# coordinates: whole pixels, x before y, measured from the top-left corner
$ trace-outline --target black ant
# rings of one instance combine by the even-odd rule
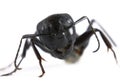
[[[45,71],[42,64],[42,60],[45,60],[40,54],[37,49],[36,46],[37,46],[43,50],[44,51],[50,54],[54,57],[57,58],[62,59],[68,62],[73,63],[77,62],[80,57],[83,53],[86,47],[87,47],[91,36],[94,34],[98,42],[98,47],[94,52],[98,51],[100,46],[100,42],[97,36],[96,32],[99,32],[104,42],[108,49],[109,49],[113,52],[114,56],[114,57],[117,63],[117,59],[114,51],[110,42],[111,41],[114,45],[116,45],[109,35],[107,33],[100,24],[98,24],[94,19],[90,21],[88,17],[86,16],[81,17],[81,18],[74,22],[70,15],[65,13],[66,14],[55,14],[48,17],[43,20],[39,23],[38,23],[37,27],[37,31],[33,34],[29,34],[23,35],[20,41],[20,43],[17,52],[14,62],[15,69],[11,72],[6,74],[1,75],[4,76],[10,75],[18,70],[20,70],[19,66],[26,55],[26,51],[28,50],[31,45],[33,49],[37,58],[39,61],[40,66],[42,71],[42,74],[39,76],[41,77],[44,75]],[[87,29],[84,33],[79,36],[76,32],[75,25],[84,20],[86,19],[88,21],[89,25]],[[23,50],[21,57],[21,60],[17,63],[16,63],[21,46],[23,38],[24,39],[26,39]],[[104,32],[107,36],[107,37],[105,36],[101,30],[92,27],[93,23],[96,23],[102,28]],[[109,37],[110,41],[108,40]],[[30,41],[27,40],[30,39]]]

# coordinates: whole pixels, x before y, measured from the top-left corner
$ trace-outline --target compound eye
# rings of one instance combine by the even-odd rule
[[[72,20],[70,19],[66,21],[68,22],[66,23],[71,24],[72,22]]]
[[[63,26],[67,27],[71,26],[72,22],[72,20],[70,19],[65,20],[67,19],[62,19],[60,20],[59,21],[60,25],[64,25]]]

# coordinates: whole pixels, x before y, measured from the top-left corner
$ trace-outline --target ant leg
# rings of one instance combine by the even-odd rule
[[[116,46],[115,42],[114,42],[107,32],[105,30],[99,23],[94,20],[90,21],[88,17],[86,16],[84,16],[82,17],[75,22],[75,24],[77,24],[82,21],[86,19],[87,19],[87,20],[89,24],[87,31],[92,30],[98,42],[98,48],[94,51],[92,52],[94,52],[98,51],[100,47],[100,43],[98,38],[93,27],[92,28],[93,23],[97,23],[99,26],[107,36],[113,44],[114,45]]]
[[[112,50],[112,46],[110,42],[107,38],[99,29],[95,29],[96,32],[97,30],[100,34],[102,38],[108,49],[109,50],[110,48],[113,53],[114,57],[116,61],[116,63],[118,63],[116,55],[113,49]]]
[[[98,51],[100,47],[100,43],[95,31],[94,32],[94,28],[92,26],[93,22],[91,22],[87,16],[84,16],[82,17],[75,22],[75,24],[77,24],[82,21],[86,19],[87,19],[87,20],[89,24],[87,31],[90,30],[92,30],[94,35],[95,35],[96,38],[98,43],[98,48],[94,51],[92,52],[94,52]]]
[[[102,30],[105,34],[110,40],[114,46],[117,46],[115,42],[114,41],[106,31],[97,21],[93,19],[91,22],[91,26],[93,23],[96,23]]]
[[[17,70],[22,69],[17,67],[21,64],[21,63],[24,58],[26,57],[26,53],[30,46],[30,41],[29,43],[28,39],[26,39],[25,43],[21,57],[21,59],[18,64],[18,66],[16,63],[18,55],[17,57],[17,54],[14,62],[15,68],[19,69]]]
[[[20,41],[19,48],[18,47],[17,53],[15,57],[14,66],[15,64],[15,69],[9,73],[1,75],[2,76],[7,76],[12,74],[18,70],[19,69],[21,68],[18,68],[19,64],[17,66],[16,61],[18,57],[19,52],[22,42],[23,36]],[[22,60],[21,59],[21,61],[22,61]]]
[[[108,49],[108,50],[111,49],[112,52],[113,52],[114,55],[114,58],[115,58],[117,64],[118,63],[116,55],[113,49],[112,49],[112,46],[110,42],[111,41],[113,45],[115,45],[116,46],[116,44],[110,36],[106,31],[97,21],[93,20],[91,21],[90,26],[92,26],[93,25],[93,23],[97,23],[104,32],[106,34],[106,36],[103,33],[101,30],[95,28],[93,29],[94,31],[98,31],[100,34],[103,40],[106,45]],[[107,37],[109,37],[107,38]],[[109,40],[108,39],[109,38]],[[109,40],[111,40],[109,41]],[[107,37],[106,37],[107,36]]]
[[[35,32],[35,34],[27,34],[22,37],[20,43],[17,53],[15,59],[14,64],[16,69],[21,69],[17,67],[21,64],[21,63],[24,58],[25,58],[27,50],[28,50],[31,44],[32,43],[28,41],[28,38],[32,38],[38,36]],[[25,43],[21,57],[22,57],[18,64],[18,66],[16,63],[20,49],[22,43],[22,39],[25,39],[23,38],[27,38],[25,42]]]
[[[16,63],[20,49],[21,48],[22,40],[25,38],[32,38],[38,36],[35,34],[26,34],[28,35],[23,35],[20,41],[20,42],[17,52],[16,56],[14,61],[15,69],[9,73],[1,75],[2,76],[6,76],[10,75],[14,73],[21,68],[18,68],[23,59],[26,55],[26,51],[27,51],[30,45],[30,43],[26,40],[24,47],[26,49],[23,49],[23,51],[22,58],[18,64],[18,66]]]
[[[36,47],[35,46],[34,41],[33,40],[35,39],[31,39],[31,43],[36,56],[39,61],[40,66],[42,71],[42,74],[38,77],[42,77],[44,75],[45,71],[42,64],[42,60],[44,60],[39,53]]]
[[[88,30],[76,39],[75,46],[77,46],[79,49],[79,51],[84,51],[84,50],[87,46],[89,42],[90,37],[94,34],[92,30]],[[112,50],[112,45],[111,44],[105,35],[98,29],[94,28],[95,33],[96,32],[99,32],[102,38],[106,45],[109,50],[110,48],[112,52],[113,52],[115,60],[116,60],[116,63],[118,63],[116,55],[113,49]],[[93,21],[92,20],[92,22],[93,22]],[[81,52],[81,54],[82,54],[82,53]]]
[[[90,21],[88,17],[86,16],[84,16],[82,17],[75,22],[75,24],[77,24],[82,21],[86,19],[87,19],[87,20],[90,25]]]

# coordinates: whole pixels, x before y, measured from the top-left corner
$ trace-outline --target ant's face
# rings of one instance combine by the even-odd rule
[[[72,40],[72,37],[74,33],[74,28],[72,27],[73,23],[73,21],[69,15],[66,16],[65,14],[61,15],[57,14],[58,15],[53,15],[47,18],[46,21],[42,21],[45,23],[48,23],[43,25],[43,23],[39,29],[40,31],[41,29],[40,33],[45,34],[49,34],[45,36],[41,36],[40,38],[43,43],[44,41],[44,43],[46,46],[47,47],[52,50],[56,50],[64,48],[68,48],[72,42],[73,38]]]

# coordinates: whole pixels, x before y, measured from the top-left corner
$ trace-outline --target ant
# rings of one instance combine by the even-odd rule
[[[99,32],[104,42],[108,49],[110,49],[113,53],[114,57],[116,61],[116,63],[118,62],[116,56],[116,55],[113,49],[112,50],[112,46],[110,42],[110,41],[114,44],[112,45],[116,45],[114,41],[112,39],[104,29],[97,21],[93,19],[90,21],[88,17],[86,16],[81,17],[81,18],[74,22],[72,18],[69,14],[65,13],[61,13],[63,14],[56,14],[49,16],[37,24],[37,29],[35,33],[33,34],[29,34],[23,35],[20,41],[20,43],[17,52],[14,62],[15,69],[11,72],[6,74],[1,75],[4,76],[10,75],[18,70],[22,69],[20,68],[19,67],[23,59],[25,58],[27,50],[32,46],[33,49],[38,60],[39,60],[39,64],[41,68],[42,74],[39,76],[41,77],[44,75],[45,71],[42,64],[42,60],[46,61],[45,60],[40,54],[36,47],[37,46],[43,50],[44,51],[52,55],[53,57],[64,60],[67,62],[73,63],[77,62],[82,55],[86,47],[88,46],[89,42],[90,39],[92,35],[95,35],[96,38],[98,43],[98,48],[94,51],[92,52],[96,52],[99,50],[100,46],[100,42],[97,36],[96,32]],[[76,32],[75,25],[84,20],[86,19],[87,20],[89,25],[87,29],[84,33],[79,36]],[[17,61],[18,57],[22,42],[23,39],[26,39],[25,42],[23,50],[21,57],[21,59],[17,64]],[[105,32],[103,33],[101,30],[92,27],[93,23],[97,23],[101,28],[101,29]],[[103,34],[106,33],[107,37]],[[27,40],[30,39],[29,41]],[[109,41],[108,39],[109,37]]]

